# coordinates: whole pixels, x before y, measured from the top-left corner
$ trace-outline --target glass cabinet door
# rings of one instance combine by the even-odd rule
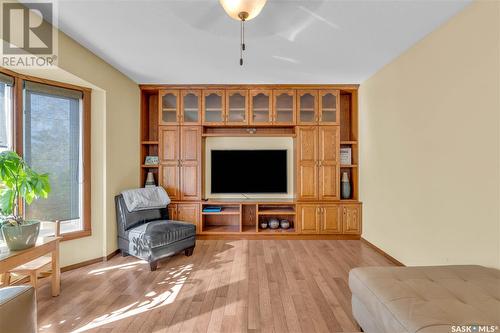
[[[295,125],[295,90],[274,90],[273,93],[274,104],[274,108],[273,123],[283,125]]]
[[[239,125],[248,124],[247,90],[226,90],[226,124],[230,124]]]
[[[250,90],[250,105],[251,119],[250,117],[251,124],[272,124],[271,105],[271,90]]]
[[[159,115],[159,121],[160,125],[166,125],[177,124],[179,120],[179,92],[176,90],[160,90],[159,95],[160,99],[159,108],[160,106]]]
[[[339,90],[319,90],[319,123],[325,125],[334,125],[338,124],[339,96]]]
[[[298,124],[317,124],[318,120],[317,107],[317,90],[297,90],[298,110],[299,115],[298,118]]]
[[[181,102],[181,122],[187,124],[192,125],[201,124],[201,115],[200,117],[201,109],[201,97],[200,99],[201,92],[198,90],[184,90],[180,92],[182,97]]]
[[[203,124],[208,125],[223,125],[225,120],[224,107],[224,90],[205,90],[203,93],[204,98],[203,103]]]

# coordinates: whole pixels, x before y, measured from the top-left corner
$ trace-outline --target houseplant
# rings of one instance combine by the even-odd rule
[[[0,195],[1,231],[6,242],[10,250],[22,250],[34,246],[40,229],[40,221],[25,220],[23,216],[19,214],[19,204],[23,202],[29,206],[35,199],[42,198],[47,198],[50,191],[50,186],[48,178],[48,174],[40,174],[32,170],[27,164],[16,152],[10,151],[5,151],[0,154]]]

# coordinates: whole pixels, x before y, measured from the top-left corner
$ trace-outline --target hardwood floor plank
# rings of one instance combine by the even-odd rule
[[[394,265],[387,259],[358,240],[198,240],[193,256],[189,257],[180,254],[161,262],[157,271],[151,273],[147,263],[132,257],[114,257],[110,260],[62,273],[62,289],[59,297],[50,297],[50,279],[42,279],[38,293],[38,323],[40,332],[104,332],[108,333],[139,332],[311,332],[360,332],[359,327],[352,317],[348,279],[348,271],[357,266]]]

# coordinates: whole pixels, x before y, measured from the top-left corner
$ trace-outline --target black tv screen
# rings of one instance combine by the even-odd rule
[[[211,193],[287,193],[287,150],[211,150]]]

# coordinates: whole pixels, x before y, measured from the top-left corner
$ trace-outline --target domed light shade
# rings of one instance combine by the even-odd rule
[[[261,11],[266,3],[267,0],[220,0],[220,3],[228,15],[232,18],[239,21],[247,21],[252,19],[256,17]]]

